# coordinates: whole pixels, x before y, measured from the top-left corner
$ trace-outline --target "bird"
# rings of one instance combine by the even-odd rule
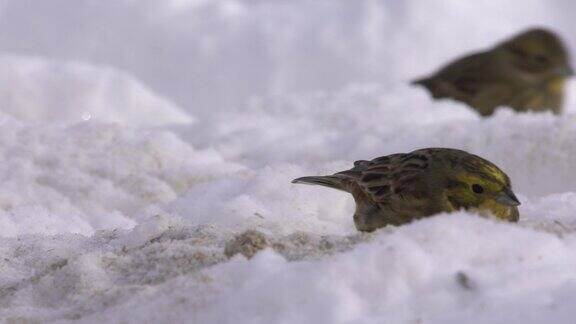
[[[424,148],[407,153],[400,153],[379,157],[372,160],[357,160],[351,169],[324,176],[307,176],[294,179],[291,183],[319,185],[347,192],[353,196],[356,206],[353,218],[356,229],[362,232],[371,232],[379,228],[389,225],[397,226],[440,213],[464,210],[505,221],[516,222],[520,219],[517,206],[521,204],[512,190],[509,177],[493,163],[476,155],[461,150],[449,148]]]
[[[557,34],[549,30],[541,28],[532,28],[498,44],[489,50],[475,53],[460,58],[445,66],[431,76],[413,81],[412,84],[425,87],[431,94],[434,99],[449,98],[466,103],[483,116],[490,116],[498,107],[506,106],[518,111],[551,111],[555,114],[561,114],[565,79],[575,74],[571,66],[569,54],[563,42]]]

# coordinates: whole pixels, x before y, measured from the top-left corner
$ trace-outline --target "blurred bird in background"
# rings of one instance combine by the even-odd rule
[[[508,106],[517,111],[542,111],[549,110],[556,114],[561,113],[565,80],[574,74],[569,61],[569,55],[561,39],[554,32],[540,28],[528,30],[502,43],[487,51],[472,54],[461,58],[445,66],[432,76],[414,81],[413,84],[422,85],[429,90],[434,99],[449,98],[464,102],[484,116],[491,115],[499,106]]]
[[[426,148],[407,153],[394,154],[377,158],[370,161],[356,161],[352,169],[325,176],[311,176],[298,178],[291,182],[325,186],[351,193],[356,203],[354,222],[358,230],[370,232],[387,225],[401,225],[420,218],[443,212],[466,210],[508,221],[516,222],[520,218],[517,207],[520,203],[512,191],[509,177],[494,164],[480,157],[460,150],[445,148]]]

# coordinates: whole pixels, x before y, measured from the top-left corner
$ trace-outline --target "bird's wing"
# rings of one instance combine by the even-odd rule
[[[425,171],[428,166],[426,154],[424,154],[414,152],[405,154],[396,154],[377,158],[371,161],[364,161],[362,169],[355,171],[361,173],[356,178],[356,182],[365,194],[374,202],[381,205],[388,205],[397,200],[414,200],[421,199],[427,196],[427,190],[424,178]]]
[[[501,78],[498,74],[498,69],[494,67],[493,56],[488,52],[483,52],[464,57],[448,65],[431,77],[420,82],[428,88],[436,98],[441,98],[448,97],[467,102],[469,102],[475,97],[482,93],[486,87],[499,83]]]

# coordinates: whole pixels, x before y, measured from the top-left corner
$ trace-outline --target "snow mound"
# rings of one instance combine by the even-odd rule
[[[196,184],[243,169],[239,165],[223,161],[219,154],[211,150],[196,150],[173,134],[159,130],[138,130],[111,124],[88,122],[62,126],[22,123],[6,117],[0,124],[0,177],[2,181],[0,188],[0,236],[13,236],[32,233],[53,234],[67,232],[90,234],[95,230],[105,228],[130,228],[136,224],[139,214],[156,203],[167,203]]]
[[[166,98],[154,93],[144,85],[129,75],[111,67],[105,67],[76,62],[62,62],[34,57],[2,55],[0,59],[0,97],[0,111],[20,120],[55,122],[77,122],[85,120],[91,120],[103,122],[112,122],[132,127],[160,126],[170,124],[191,124],[194,119]]]
[[[239,255],[229,259],[224,255],[225,245],[238,233],[211,226],[193,226],[177,218],[156,216],[146,220],[132,230],[101,231],[89,238],[71,234],[49,237],[36,235],[21,239],[2,239],[3,252],[0,302],[11,307],[0,310],[0,318],[25,321],[81,319],[84,323],[107,322],[139,323],[143,322],[256,323],[287,322],[292,323],[385,322],[474,323],[541,323],[545,318],[557,323],[569,323],[576,292],[576,276],[572,270],[576,264],[574,234],[561,237],[544,231],[507,224],[459,213],[422,220],[402,227],[369,234],[356,234],[348,236],[324,236],[312,233],[294,233],[290,235],[270,237],[269,248],[256,254],[249,261]]]
[[[303,173],[302,169],[294,165],[282,165],[254,171],[238,173],[233,176],[199,184],[182,195],[165,207],[166,212],[186,218],[195,224],[216,224],[224,228],[245,230],[250,229],[258,229],[279,235],[291,233],[295,231],[305,231],[338,234],[350,233],[354,231],[351,215],[354,207],[348,195],[334,190],[324,190],[320,188],[313,190],[305,186],[292,185],[290,181]]]

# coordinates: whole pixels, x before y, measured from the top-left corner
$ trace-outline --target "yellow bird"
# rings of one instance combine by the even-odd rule
[[[357,230],[370,232],[387,225],[401,225],[417,219],[443,212],[466,210],[508,221],[515,222],[520,218],[517,207],[520,203],[512,191],[509,177],[494,164],[480,157],[461,150],[446,148],[426,148],[407,153],[394,154],[377,158],[370,161],[362,160],[355,162],[352,169],[325,176],[312,176],[295,179],[293,183],[321,185],[351,193],[356,203],[354,220]]]
[[[563,99],[564,85],[566,78],[573,75],[573,71],[568,53],[561,39],[553,32],[543,29],[530,29],[486,51],[472,54],[459,59],[445,66],[432,76],[414,81],[413,84],[421,85],[429,90],[434,99],[449,98],[464,102],[485,116],[490,115],[500,106],[508,106],[517,111],[538,111],[549,110],[556,114],[561,112]]]

